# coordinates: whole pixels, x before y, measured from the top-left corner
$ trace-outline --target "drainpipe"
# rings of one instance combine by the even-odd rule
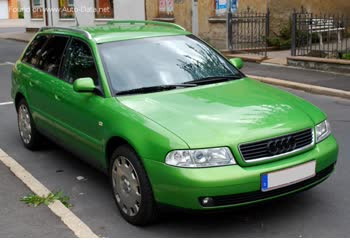
[[[44,10],[45,22],[45,26],[48,26],[48,17],[47,4],[47,0],[45,0],[43,1],[44,5],[44,9],[42,10]]]
[[[227,0],[227,17],[226,21],[227,35],[226,40],[227,38],[227,49],[232,50],[232,10],[231,8],[232,4],[232,0]]]
[[[50,14],[51,24],[49,25],[53,26],[54,25],[53,20],[53,11],[54,13],[52,5],[52,0],[49,0],[50,4],[50,11],[51,9]]]

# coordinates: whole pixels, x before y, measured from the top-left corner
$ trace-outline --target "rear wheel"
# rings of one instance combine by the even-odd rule
[[[151,186],[146,173],[139,158],[133,149],[129,145],[124,145],[117,148],[114,152],[111,158],[110,176],[112,185],[113,195],[122,216],[130,223],[136,225],[146,225],[152,223],[156,218],[156,207]]]
[[[41,142],[41,136],[39,132],[37,130],[34,124],[28,105],[25,99],[21,99],[17,105],[18,123],[18,127],[20,136],[23,143],[25,147],[31,150],[37,149]]]

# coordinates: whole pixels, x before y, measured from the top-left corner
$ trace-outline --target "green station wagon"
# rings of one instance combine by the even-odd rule
[[[112,21],[107,24],[94,27],[44,28],[38,32],[15,65],[12,77],[12,94],[18,114],[19,133],[25,146],[31,150],[39,147],[44,137],[49,138],[103,171],[110,177],[113,195],[121,214],[128,222],[138,225],[148,224],[155,220],[160,204],[194,210],[213,210],[246,205],[273,199],[311,188],[329,177],[337,161],[338,147],[325,114],[313,105],[294,95],[246,77],[239,69],[244,65],[240,59],[228,60],[209,45],[175,24],[146,21]]]

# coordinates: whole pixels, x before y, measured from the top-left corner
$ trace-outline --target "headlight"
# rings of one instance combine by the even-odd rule
[[[317,143],[320,142],[329,136],[331,133],[330,125],[328,121],[326,119],[325,121],[317,125],[316,126],[316,141]]]
[[[229,148],[225,147],[221,148],[202,149],[190,150],[176,150],[169,153],[166,158],[165,162],[169,165],[186,168],[193,168],[212,167],[219,166],[232,165],[236,164],[235,160]]]

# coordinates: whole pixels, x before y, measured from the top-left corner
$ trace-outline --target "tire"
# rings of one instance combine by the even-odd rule
[[[17,107],[17,115],[19,134],[24,145],[27,149],[34,150],[38,149],[38,148],[41,144],[42,137],[36,128],[28,105],[25,99],[22,99],[18,102]]]
[[[130,223],[134,225],[143,226],[151,224],[156,220],[157,212],[156,204],[154,200],[152,188],[145,170],[136,152],[128,145],[122,145],[114,151],[110,160],[110,178],[112,189],[114,199],[123,218]]]

